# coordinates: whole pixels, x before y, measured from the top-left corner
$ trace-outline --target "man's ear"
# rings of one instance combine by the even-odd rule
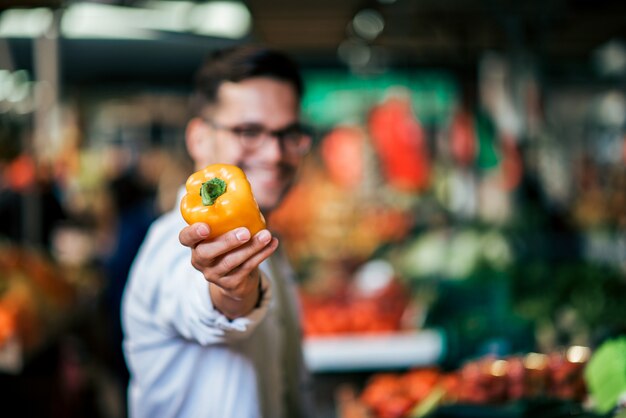
[[[190,120],[187,124],[185,132],[185,139],[187,150],[190,156],[196,164],[204,159],[203,157],[207,152],[208,145],[207,140],[210,135],[209,128],[201,118],[195,117]]]

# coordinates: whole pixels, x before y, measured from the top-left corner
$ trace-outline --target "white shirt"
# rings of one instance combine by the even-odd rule
[[[179,243],[178,234],[185,224],[177,208],[163,216],[152,225],[131,270],[122,303],[122,320],[125,337],[123,347],[131,375],[129,390],[129,413],[132,418],[177,417],[206,418],[292,418],[310,415],[311,400],[307,396],[308,376],[303,365],[296,298],[291,271],[283,258],[275,254],[261,265],[263,294],[259,305],[246,317],[230,321],[213,307],[208,289],[209,283],[190,263],[190,250]],[[284,401],[286,394],[292,395],[293,402]]]

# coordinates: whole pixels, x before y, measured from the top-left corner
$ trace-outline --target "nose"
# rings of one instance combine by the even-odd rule
[[[267,133],[266,138],[262,146],[262,152],[265,157],[269,159],[277,161],[282,159],[284,151],[284,145],[281,140],[279,136],[273,133]]]

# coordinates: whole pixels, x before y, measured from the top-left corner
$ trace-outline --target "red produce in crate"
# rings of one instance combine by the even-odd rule
[[[355,126],[339,126],[326,135],[321,143],[320,150],[321,156],[329,176],[334,183],[345,188],[354,188],[363,180],[364,166],[364,153],[365,133],[359,128]]]
[[[380,160],[384,176],[390,185],[398,189],[408,191],[418,191],[429,187],[431,169],[424,132],[419,122],[413,114],[410,101],[403,97],[392,97],[372,110],[369,117],[369,127],[375,148]]]

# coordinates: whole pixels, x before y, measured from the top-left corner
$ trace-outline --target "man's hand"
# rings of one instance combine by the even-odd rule
[[[179,235],[179,240],[181,244],[191,249],[191,262],[194,268],[201,272],[210,284],[209,289],[213,304],[217,309],[230,319],[234,319],[245,315],[254,309],[259,298],[259,285],[260,277],[258,269],[259,264],[270,256],[276,249],[279,241],[266,229],[262,230],[252,237],[246,228],[237,228],[213,239],[207,239],[210,230],[208,225],[203,223],[196,223],[182,229]]]

